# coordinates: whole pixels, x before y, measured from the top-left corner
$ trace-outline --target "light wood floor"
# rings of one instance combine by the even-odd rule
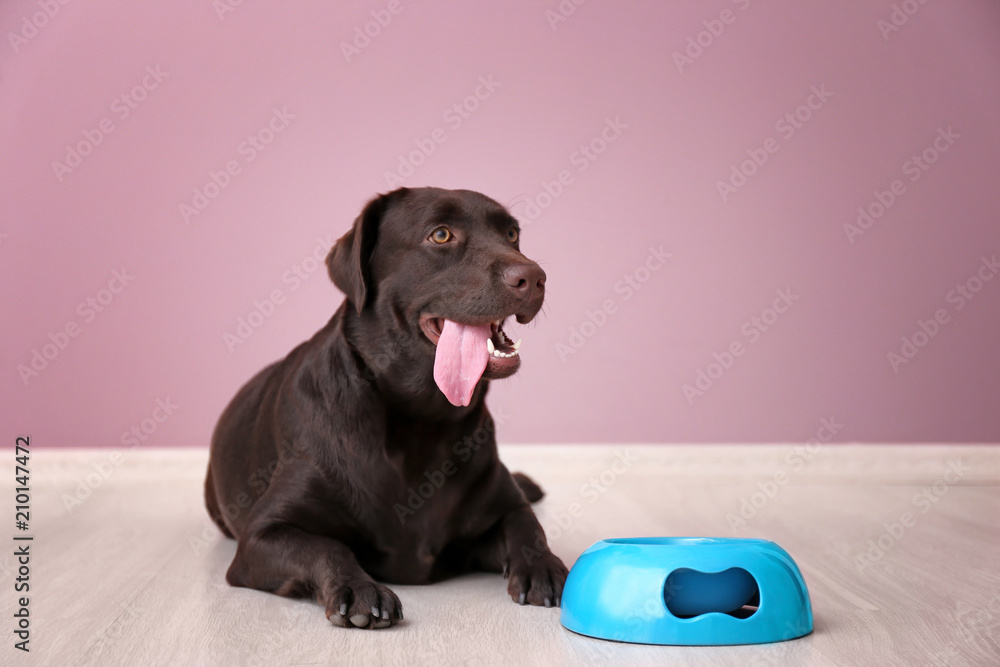
[[[423,664],[448,665],[665,664],[728,665],[1000,665],[1000,447],[827,445],[812,454],[799,446],[512,446],[501,449],[509,468],[531,474],[549,494],[536,508],[554,550],[569,565],[595,540],[616,536],[689,535],[763,537],[779,542],[797,560],[810,587],[816,632],[802,639],[772,645],[693,648],[615,644],[576,635],[560,627],[558,609],[519,607],[508,598],[500,575],[474,575],[427,587],[396,586],[407,619],[394,629],[372,632],[331,627],[318,604],[228,587],[223,576],[236,548],[207,521],[201,498],[206,450],[125,450],[113,461],[112,450],[46,451],[34,444],[32,458],[31,654],[27,656],[12,648],[15,564],[12,547],[0,551],[0,664],[90,665]],[[0,497],[13,506],[13,452],[8,449],[0,462]],[[733,526],[727,515],[738,516],[743,498],[760,506],[744,525]],[[613,460],[625,452],[636,460],[620,476],[610,472]],[[906,511],[914,518],[901,534],[897,523]],[[766,488],[779,470],[785,483]],[[575,519],[567,512],[574,502],[583,509]],[[934,500],[915,498],[925,487]]]

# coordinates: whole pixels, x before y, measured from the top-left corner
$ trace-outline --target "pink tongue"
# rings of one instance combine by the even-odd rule
[[[438,386],[452,404],[458,406],[468,406],[476,385],[485,369],[489,359],[487,341],[491,335],[491,326],[488,324],[481,326],[464,325],[445,319],[441,334],[437,344],[434,369],[434,377]]]

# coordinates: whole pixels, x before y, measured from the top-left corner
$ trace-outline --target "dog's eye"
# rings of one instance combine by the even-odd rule
[[[508,239],[511,243],[516,243],[519,237],[518,230],[514,228],[510,228],[507,233]]]
[[[436,243],[441,244],[446,243],[452,238],[452,234],[447,227],[437,227],[431,234],[429,238]]]

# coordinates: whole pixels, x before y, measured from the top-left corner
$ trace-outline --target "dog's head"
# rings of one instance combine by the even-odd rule
[[[468,405],[478,380],[506,378],[518,370],[520,341],[511,341],[503,330],[504,321],[512,317],[522,324],[534,318],[543,304],[545,272],[520,252],[518,223],[504,207],[481,193],[433,188],[401,189],[379,196],[367,204],[350,231],[337,241],[326,259],[330,275],[363,320],[374,322],[398,344],[420,346],[411,351],[433,361],[433,374],[439,388],[454,405]]]

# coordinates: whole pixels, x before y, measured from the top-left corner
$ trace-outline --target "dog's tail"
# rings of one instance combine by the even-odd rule
[[[532,479],[522,473],[518,472],[511,475],[529,503],[534,503],[540,500],[544,497],[544,491]]]

